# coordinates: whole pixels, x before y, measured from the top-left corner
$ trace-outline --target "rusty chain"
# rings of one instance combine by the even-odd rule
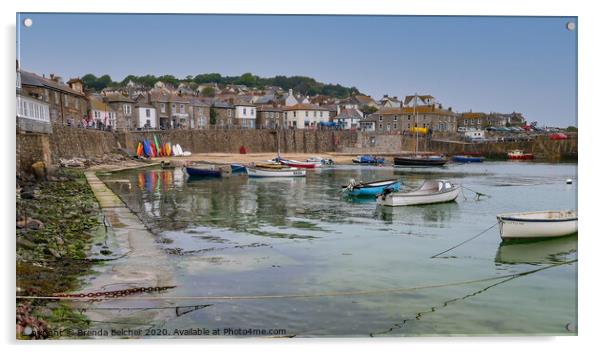
[[[105,291],[82,293],[78,293],[68,294],[62,293],[54,294],[54,297],[61,298],[97,298],[101,297],[106,298],[110,298],[121,297],[133,294],[142,293],[147,293],[164,291],[170,289],[175,288],[175,286],[159,286],[155,287],[139,287],[120,290],[110,291]]]

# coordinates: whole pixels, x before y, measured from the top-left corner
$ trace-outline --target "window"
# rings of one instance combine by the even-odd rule
[[[398,116],[396,114],[394,117],[394,121],[397,121],[398,120]]]
[[[75,98],[75,108],[78,109],[79,109],[80,101],[79,103],[79,98]]]
[[[175,112],[176,110],[176,104],[172,104],[171,107],[172,111]]]
[[[255,114],[255,109],[252,108],[250,111],[251,116],[254,116]]]
[[[246,115],[246,108],[243,108],[243,115]]]
[[[69,106],[68,97],[65,93],[64,95],[64,106],[67,107]]]
[[[320,117],[323,117],[323,113],[321,110],[320,115]]]
[[[308,111],[305,111],[305,117],[308,117]]]
[[[59,96],[57,92],[54,92],[54,100],[56,105],[60,104],[59,103]]]
[[[394,123],[393,125],[394,129],[397,129],[397,123]]]
[[[254,128],[254,120],[250,120],[249,122],[249,126],[250,128]]]
[[[180,113],[184,113],[185,112],[184,107],[184,105],[182,104],[180,104]]]
[[[294,110],[293,115],[293,117],[296,117],[296,113]]]
[[[314,118],[317,117],[317,112],[315,111],[314,110],[313,115]]]
[[[227,113],[228,117],[230,117],[232,116],[232,110],[228,109],[228,115]]]
[[[165,103],[161,103],[160,105],[160,109],[162,113],[165,113],[166,112],[166,108]]]
[[[246,126],[246,119],[242,119],[242,123],[241,123],[243,128],[247,127]]]
[[[383,118],[381,114],[379,117],[379,121],[383,121]],[[382,127],[382,124],[381,125]]]
[[[146,117],[150,117],[150,109],[146,109]]]
[[[131,106],[128,104],[124,104],[123,106],[124,114],[126,115],[130,115],[131,113]]]
[[[48,89],[44,89],[44,99],[47,103],[49,100],[49,91]]]
[[[383,124],[381,122],[379,125],[379,129],[382,129],[383,128]]]

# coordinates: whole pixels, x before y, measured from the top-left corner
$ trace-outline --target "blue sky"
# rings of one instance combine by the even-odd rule
[[[129,74],[171,74],[181,78],[201,73],[218,72],[224,75],[237,75],[247,72],[266,77],[277,75],[307,75],[319,81],[357,87],[363,92],[379,99],[384,94],[400,97],[417,93],[434,95],[445,107],[451,106],[455,111],[522,112],[530,121],[535,120],[544,125],[576,125],[577,30],[568,32],[565,26],[568,20],[576,22],[576,18],[488,17],[320,16],[183,15],[39,14],[21,14],[18,20],[18,54],[23,69],[39,73],[56,73],[67,78],[92,73],[97,75],[108,74],[117,81]],[[33,27],[23,27],[22,20],[27,17],[33,19]]]

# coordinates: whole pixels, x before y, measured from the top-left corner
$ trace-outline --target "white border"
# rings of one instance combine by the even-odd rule
[[[254,340],[200,340],[184,342],[171,340],[138,342],[109,341],[97,342],[84,348],[92,352],[104,352],[109,349],[122,348],[130,349],[139,348],[149,352],[162,352],[167,349],[166,345],[177,345],[178,352],[206,351],[217,352],[233,350],[249,352],[279,352],[284,349],[301,352],[318,349],[327,350],[340,349],[346,352],[359,352],[371,349],[386,351],[442,350],[454,352],[490,352],[514,350],[530,350],[551,352],[586,351],[595,346],[597,330],[600,326],[600,287],[599,254],[601,250],[599,229],[594,222],[597,216],[597,200],[601,189],[597,181],[600,149],[599,141],[602,130],[602,110],[599,106],[600,64],[601,12],[596,9],[594,1],[472,0],[415,0],[409,1],[375,0],[368,1],[348,0],[290,1],[282,0],[260,1],[230,0],[208,1],[194,1],[173,0],[154,3],[150,0],[105,0],[93,3],[85,1],[62,0],[40,1],[2,1],[3,54],[4,83],[1,87],[3,100],[3,127],[4,139],[5,158],[12,160],[12,173],[7,167],[2,175],[3,187],[1,217],[5,227],[3,264],[6,272],[2,284],[3,298],[1,335],[11,351],[24,352],[38,351],[51,352],[82,351],[80,345],[72,342],[46,342],[36,345],[15,343],[14,338],[14,240],[10,240],[14,233],[14,161],[13,152],[15,147],[14,126],[13,86],[15,58],[15,12],[130,12],[209,13],[380,14],[457,15],[521,15],[578,16],[579,50],[579,122],[580,136],[579,157],[580,255],[579,278],[579,336],[552,338],[515,338],[509,337],[487,338],[472,337],[467,338],[314,339],[288,341]]]

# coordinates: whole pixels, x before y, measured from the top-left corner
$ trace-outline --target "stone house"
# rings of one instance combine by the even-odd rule
[[[52,75],[49,78],[25,71],[21,71],[20,75],[21,87],[21,97],[32,98],[48,104],[50,122],[55,123],[73,126],[77,126],[83,124],[87,118],[88,104],[83,91],[83,83],[78,79],[70,80],[69,85],[62,82],[60,76]]]
[[[49,104],[40,99],[22,94],[21,74],[19,69],[17,67],[16,78],[16,116],[18,129],[22,132],[48,133],[52,133],[52,126],[50,122],[50,115]]]
[[[284,116],[283,111],[281,107],[276,107],[268,105],[262,105],[257,107],[257,111],[256,126],[259,129],[280,129],[284,128]]]
[[[100,129],[103,130],[111,130],[115,128],[116,120],[116,113],[108,103],[102,100],[102,98],[97,98],[89,96],[88,99],[89,105],[89,109],[87,123],[87,127]]]
[[[118,131],[130,131],[135,129],[136,125],[134,117],[134,106],[136,102],[132,99],[122,94],[112,94],[104,97],[104,101],[113,109],[116,114],[116,119],[113,128]]]
[[[188,129],[190,125],[189,107],[190,103],[187,98],[175,94],[167,93],[160,91],[155,91],[150,93],[150,104],[154,106],[157,113],[158,121],[156,121],[156,125],[161,129]]]
[[[195,129],[207,129],[209,125],[210,113],[210,104],[207,103],[199,99],[193,98],[189,100],[190,128]]]
[[[428,128],[435,132],[455,132],[457,129],[457,115],[450,109],[445,110],[433,105],[427,106],[423,105],[416,107],[416,115],[414,115],[414,107],[392,108],[382,108],[378,111],[370,115],[366,120],[374,123],[374,131],[381,132],[388,132],[409,133],[410,128],[415,127]]]
[[[235,113],[235,106],[227,102],[217,100],[212,103],[211,108],[216,114],[215,128],[233,128],[235,125],[234,119]]]

